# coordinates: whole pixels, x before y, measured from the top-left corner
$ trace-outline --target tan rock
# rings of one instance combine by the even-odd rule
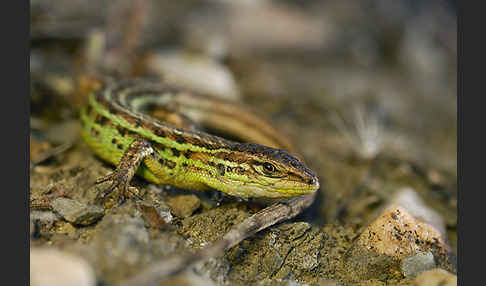
[[[430,225],[414,218],[406,209],[396,204],[393,204],[384,210],[379,217],[372,222],[360,235],[346,255],[346,264],[355,271],[357,275],[363,279],[371,279],[376,278],[383,279],[388,277],[397,279],[403,276],[400,264],[407,258],[415,255],[418,253],[425,253],[429,251],[435,256],[440,256],[440,261],[444,261],[450,249],[446,244],[437,229]]]
[[[392,200],[392,203],[395,203],[405,208],[413,217],[430,225],[431,225],[440,232],[442,236],[446,236],[446,228],[445,223],[443,219],[440,214],[426,204],[420,197],[415,190],[409,187],[406,187],[399,190]]]
[[[55,286],[59,285],[68,286],[94,286],[96,283],[94,272],[90,265],[85,261],[79,257],[69,254],[68,254],[56,249],[46,248],[32,248],[30,251],[30,284],[34,286]]]
[[[440,268],[436,268],[428,271],[423,272],[419,275],[417,277],[413,282],[413,286],[457,286],[457,276],[450,273]]]
[[[421,251],[426,252],[433,245],[439,246],[440,248],[449,249],[444,242],[440,232],[432,226],[426,223],[417,220],[404,208],[395,203],[383,211],[381,215],[362,232],[356,244],[368,250],[372,250],[379,254],[383,254],[400,260]]]
[[[199,198],[197,196],[190,194],[192,195],[181,195],[173,197],[168,201],[168,205],[169,205],[173,213],[177,216],[183,218],[190,216],[193,212],[199,208],[201,203]]]

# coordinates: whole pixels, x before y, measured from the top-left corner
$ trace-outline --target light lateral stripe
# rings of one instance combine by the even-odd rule
[[[181,144],[169,139],[158,137],[151,132],[144,129],[142,127],[136,128],[125,120],[117,116],[110,113],[103,105],[98,103],[92,96],[90,100],[96,112],[101,114],[119,125],[132,131],[136,131],[146,137],[154,141],[169,147],[180,147],[176,150],[183,149],[179,151],[190,149],[189,150],[196,152],[217,153],[222,151],[228,153],[232,151],[225,149],[217,149],[211,150],[185,143]],[[169,151],[159,151],[159,154],[165,159],[190,165],[204,169],[216,173],[218,172],[217,168],[208,165],[199,160],[188,159],[182,156],[177,157],[169,155]],[[228,167],[238,167],[242,166],[238,163],[214,157],[209,157],[207,161],[211,161],[217,164],[222,164]],[[239,175],[232,172],[228,172],[232,177],[245,178],[244,182],[254,182],[246,175]],[[247,164],[245,169],[250,168]],[[178,169],[180,164],[176,164]],[[94,121],[92,123],[97,125]]]
[[[190,144],[184,143],[178,143],[170,139],[160,137],[147,130],[142,127],[135,127],[124,119],[119,116],[114,115],[109,112],[102,104],[98,103],[94,97],[90,97],[90,102],[93,106],[97,112],[108,118],[119,125],[127,129],[140,134],[149,139],[161,144],[165,145],[169,147],[173,147],[181,151],[186,150],[190,150],[196,152],[214,153],[223,152],[229,153],[233,151],[224,148],[220,148],[211,150],[198,146]],[[145,118],[138,116],[136,118],[146,121],[148,121],[155,125],[156,127],[161,128],[170,133],[175,133],[168,126],[164,126],[150,118]],[[182,134],[179,130],[177,134]]]

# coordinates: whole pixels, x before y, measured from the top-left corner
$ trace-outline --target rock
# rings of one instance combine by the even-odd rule
[[[401,276],[401,265],[405,258],[416,256],[419,253],[426,253],[431,251],[434,257],[440,261],[439,265],[445,261],[449,261],[447,257],[450,253],[450,249],[444,241],[439,231],[432,226],[416,219],[404,208],[398,205],[394,204],[384,210],[381,215],[366,228],[359,236],[353,244],[346,256],[346,262],[348,266],[353,268],[357,274],[362,279],[383,278],[390,275],[396,277]],[[450,269],[456,268],[449,265]],[[418,258],[409,258],[413,260]]]
[[[97,271],[102,272],[104,277],[109,284],[125,279],[138,272],[140,268],[152,255],[150,248],[150,238],[142,218],[140,217],[133,217],[127,214],[109,214],[102,219],[95,227],[95,235],[89,246],[95,251],[94,257],[90,258]]]
[[[77,225],[89,225],[93,223],[99,219],[104,215],[104,209],[101,207],[93,205],[88,205],[71,199],[65,198],[60,197],[55,199],[51,204],[52,208],[58,213],[65,219],[70,222]]]
[[[445,237],[446,233],[444,220],[442,218],[439,213],[434,210],[426,205],[425,203],[420,197],[412,188],[407,187],[398,191],[392,200],[392,203],[395,203],[405,208],[411,215],[420,220],[424,222],[433,226],[440,232],[443,237]]]
[[[320,252],[323,247],[324,235],[318,228],[313,227],[309,224],[304,222],[297,222],[293,223],[285,223],[262,233],[256,235],[255,238],[251,238],[242,242],[236,247],[227,252],[227,257],[231,265],[231,269],[227,280],[234,284],[244,284],[244,281],[260,281],[264,279],[269,279],[282,282],[274,284],[272,283],[263,285],[287,285],[293,280],[301,282],[308,275],[319,269],[320,263]]]
[[[148,223],[149,226],[156,228],[160,230],[165,230],[168,228],[168,224],[172,221],[173,218],[169,207],[165,205],[153,205],[146,203],[140,203],[139,208],[141,209],[144,220]]]
[[[217,285],[217,284],[210,280],[210,279],[196,275],[192,272],[191,271],[187,271],[165,281],[160,284],[162,286],[180,285],[191,286],[213,286]]]
[[[168,204],[171,208],[172,212],[177,216],[183,218],[191,216],[193,212],[199,208],[201,203],[199,198],[192,194],[190,195],[183,195],[175,196],[169,199]]]
[[[444,242],[440,232],[435,228],[429,224],[418,221],[404,208],[398,205],[392,205],[383,211],[381,215],[376,220],[370,224],[360,236],[356,242],[369,250],[373,250],[378,253],[387,255],[393,257],[402,259],[428,248],[432,245],[436,245],[442,248],[448,248]]]
[[[419,275],[417,277],[413,282],[414,286],[457,286],[457,276],[450,273],[440,268],[435,268],[437,269],[430,270],[423,272]]]
[[[430,251],[425,253],[417,253],[416,255],[405,258],[402,262],[402,272],[405,277],[410,277],[414,278],[415,277],[422,272],[435,268],[436,266],[433,254]]]
[[[77,237],[76,232],[76,228],[71,224],[67,222],[61,222],[57,224],[56,229],[56,233],[59,234],[64,234],[71,238],[75,239]]]
[[[229,69],[208,57],[201,56],[184,52],[174,51],[164,52],[156,53],[148,56],[145,62],[148,70],[153,73],[162,77],[166,82],[194,90],[201,93],[209,94],[236,101],[239,97],[239,90],[232,74]]]
[[[96,285],[96,281],[93,270],[89,264],[79,257],[65,253],[56,249],[42,248],[32,248],[30,251],[30,285],[35,286],[92,286]]]
[[[33,220],[53,222],[61,218],[56,214],[50,211],[41,211],[31,210],[30,215],[30,219]]]

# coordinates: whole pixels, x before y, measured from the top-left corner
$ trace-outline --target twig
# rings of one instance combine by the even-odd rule
[[[316,193],[312,194],[293,198],[271,205],[251,216],[225,234],[222,238],[205,248],[198,250],[193,253],[170,257],[154,263],[141,273],[130,279],[119,284],[119,286],[142,286],[154,285],[164,280],[185,270],[199,262],[222,254],[228,249],[234,246],[243,240],[259,231],[264,229],[279,222],[293,218],[311,205],[315,198]]]

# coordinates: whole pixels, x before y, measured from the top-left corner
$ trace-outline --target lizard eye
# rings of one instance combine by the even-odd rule
[[[264,163],[263,164],[263,168],[265,172],[270,174],[275,172],[276,171],[276,167],[273,164],[266,162]]]
[[[282,173],[277,167],[277,166],[272,163],[268,162],[264,162],[262,163],[258,163],[253,166],[253,169],[261,175],[271,178],[281,178],[285,176],[285,173]]]

